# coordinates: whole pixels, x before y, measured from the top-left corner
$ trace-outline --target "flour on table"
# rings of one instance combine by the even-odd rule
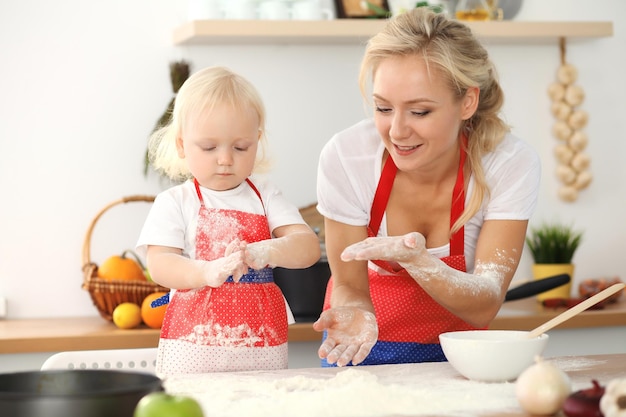
[[[297,416],[328,417],[361,417],[434,415],[443,416],[465,416],[480,412],[511,410],[519,410],[514,383],[484,383],[469,381],[462,377],[447,364],[408,364],[404,365],[386,365],[324,369],[292,369],[280,371],[262,371],[192,375],[168,378],[164,382],[166,391],[173,394],[191,395],[200,402],[207,416],[216,417],[244,416],[265,417]]]

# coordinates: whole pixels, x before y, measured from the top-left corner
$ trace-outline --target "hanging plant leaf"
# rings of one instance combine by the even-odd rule
[[[157,121],[151,133],[166,125],[170,122],[175,100],[175,96],[185,81],[189,78],[190,72],[190,65],[186,61],[182,60],[180,61],[175,61],[170,63],[170,78],[174,95],[174,96],[170,101],[166,109]],[[150,166],[149,155],[149,151],[147,148],[144,157],[144,176],[147,176]]]

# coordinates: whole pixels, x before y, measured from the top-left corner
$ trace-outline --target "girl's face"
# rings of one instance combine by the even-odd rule
[[[192,174],[203,187],[218,191],[233,189],[243,182],[252,172],[255,162],[260,134],[258,116],[252,108],[240,110],[228,104],[218,104],[208,111],[202,111],[190,115],[184,122],[182,129],[182,137],[177,139],[177,146],[179,157],[185,158]]]
[[[373,82],[373,100],[375,108],[375,124],[387,150],[400,170],[408,172],[425,172],[437,166],[455,163],[457,152],[459,131],[462,121],[472,116],[478,103],[478,89],[470,89],[462,99],[456,98],[445,80],[434,67],[428,72],[425,62],[417,56],[390,57],[382,61],[376,71]]]

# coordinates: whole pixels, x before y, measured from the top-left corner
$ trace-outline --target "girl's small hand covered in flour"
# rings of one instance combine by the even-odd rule
[[[200,266],[204,280],[208,286],[215,288],[220,286],[232,275],[233,281],[238,282],[243,275],[247,272],[248,268],[244,260],[244,256],[246,244],[238,240],[234,240],[227,247],[225,251],[225,256],[211,261],[200,261]]]
[[[272,244],[272,240],[262,240],[264,241],[255,242],[247,245],[243,253],[245,263],[251,268],[257,270],[267,267],[274,267],[271,261]]]

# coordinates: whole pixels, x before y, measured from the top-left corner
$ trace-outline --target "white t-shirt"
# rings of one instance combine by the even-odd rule
[[[173,187],[157,195],[145,222],[137,244],[137,250],[138,254],[145,257],[148,245],[166,246],[182,249],[183,255],[191,259],[195,259],[195,246],[196,232],[200,202],[192,179],[182,184]],[[249,178],[261,194],[262,202],[252,188],[245,182],[233,189],[225,191],[216,191],[201,187],[200,188],[206,208],[231,209],[257,214],[266,214],[271,232],[281,226],[295,224],[306,224],[297,208],[291,203],[285,199],[280,190],[270,183],[254,176]]]
[[[369,224],[372,203],[381,173],[384,145],[376,129],[372,119],[366,119],[336,134],[323,148],[319,162],[317,184],[318,211],[327,218],[353,226],[364,226]],[[495,151],[484,156],[482,161],[487,182],[490,189],[490,199],[484,201],[482,207],[465,225],[465,253],[468,273],[473,271],[476,243],[484,220],[528,220],[534,212],[537,202],[541,172],[541,162],[535,150],[522,140],[508,133]],[[449,244],[436,248],[428,248],[430,253],[441,258],[449,255]],[[473,177],[470,177],[466,197],[466,205],[475,185]],[[377,236],[387,236],[386,217],[384,217]]]

